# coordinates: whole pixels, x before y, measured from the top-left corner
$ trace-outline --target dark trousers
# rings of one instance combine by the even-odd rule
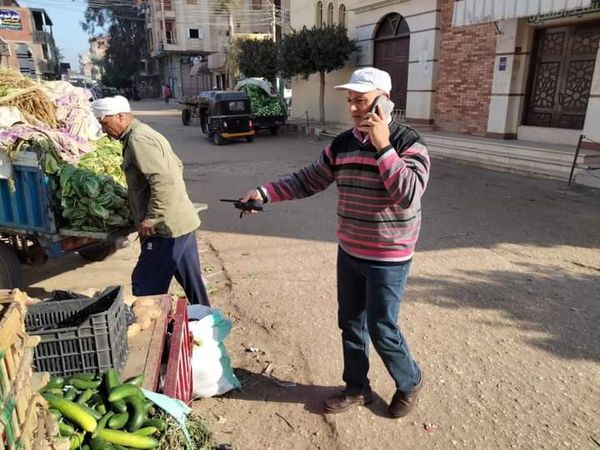
[[[132,285],[133,295],[137,296],[158,295],[167,293],[173,275],[184,290],[188,300],[192,304],[201,304],[210,306],[206,289],[201,276],[201,268],[195,235],[195,231],[177,238],[163,237],[151,237],[143,240],[141,251],[137,264],[132,273]]]
[[[344,366],[343,379],[346,384],[346,392],[352,396],[370,389],[368,376],[369,364],[369,338],[382,359],[398,390],[406,392],[412,389],[420,380],[420,369],[412,357],[407,344],[397,324],[400,306],[410,267],[410,262],[400,265],[386,265],[371,261],[361,260],[350,256],[339,247],[337,265],[338,295],[338,324],[342,332]]]

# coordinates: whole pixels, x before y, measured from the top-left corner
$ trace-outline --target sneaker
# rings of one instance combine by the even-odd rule
[[[419,393],[423,385],[424,380],[423,373],[421,373],[421,377],[419,383],[411,390],[407,392],[396,391],[391,401],[388,409],[389,413],[392,418],[398,418],[403,417],[410,413],[414,407]]]
[[[353,395],[346,395],[345,391],[342,391],[325,400],[325,405],[324,409],[326,413],[335,414],[344,412],[355,406],[367,405],[373,402],[373,396],[370,390],[363,394]]]

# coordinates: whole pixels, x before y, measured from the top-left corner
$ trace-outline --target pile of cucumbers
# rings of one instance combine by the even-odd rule
[[[121,384],[118,372],[114,369],[110,369],[102,376],[84,373],[72,375],[68,377],[53,377],[50,381],[40,392],[49,403],[50,411],[58,420],[60,434],[70,439],[70,449],[95,450],[154,449],[160,444],[157,439],[166,429],[166,421],[158,419],[152,419],[147,416],[153,412],[154,404],[145,398],[140,387],[143,380],[143,374],[130,378]]]

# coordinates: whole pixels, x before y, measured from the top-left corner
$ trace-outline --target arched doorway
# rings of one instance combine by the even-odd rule
[[[410,38],[410,31],[405,19],[399,14],[394,13],[385,16],[377,27],[374,39],[374,66],[378,68],[386,71],[391,75],[392,81],[392,85],[391,100],[396,104],[396,108],[406,110],[408,78]]]

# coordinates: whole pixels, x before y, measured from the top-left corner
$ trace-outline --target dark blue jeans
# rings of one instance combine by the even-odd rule
[[[339,248],[337,264],[338,296],[338,325],[342,332],[344,366],[343,379],[346,384],[346,394],[355,395],[370,389],[368,376],[369,364],[368,356],[369,350],[369,337],[395,383],[397,390],[408,392],[420,381],[420,369],[411,356],[408,346],[397,324],[400,305],[409,272],[410,262],[400,265],[385,265],[377,262],[354,258]]]
[[[188,300],[192,304],[202,304],[210,307],[208,296],[201,275],[201,269],[195,234],[192,232],[176,238],[164,237],[151,237],[144,240],[141,246],[141,253],[132,274],[132,287],[133,295],[137,296],[158,295],[167,293],[173,275],[184,290]]]

